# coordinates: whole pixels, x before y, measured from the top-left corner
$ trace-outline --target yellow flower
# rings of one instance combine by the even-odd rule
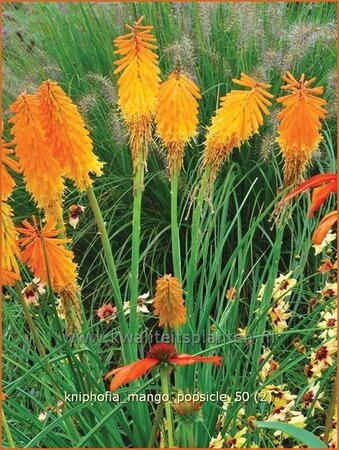
[[[91,172],[97,175],[101,175],[102,164],[94,154],[92,141],[86,128],[83,120],[76,106],[56,82],[49,80],[41,84],[38,91],[38,95],[40,111],[40,119],[45,131],[46,138],[52,149],[54,157],[59,163],[62,170],[62,174],[72,179],[80,190],[84,190],[90,186],[92,182],[89,176]]]
[[[223,448],[224,439],[221,434],[222,433],[218,433],[217,437],[210,440],[209,447],[207,448]]]
[[[1,177],[2,200],[7,200],[11,193],[15,185],[15,181],[9,173],[7,168],[9,168],[18,174],[20,171],[19,164],[16,159],[10,157],[9,155],[13,154],[14,152],[10,147],[14,143],[6,143],[2,137],[1,146],[1,156],[2,160]],[[2,132],[3,130],[3,124],[2,126]]]
[[[156,285],[156,290],[154,298],[154,312],[156,316],[159,316],[159,326],[167,326],[171,328],[177,328],[186,322],[186,309],[184,305],[183,292],[180,282],[169,274],[157,280]]]
[[[147,155],[147,145],[151,138],[151,129],[152,121],[156,111],[158,94],[160,83],[158,57],[154,52],[157,47],[154,43],[156,40],[151,32],[153,27],[140,25],[144,17],[140,17],[132,26],[126,25],[130,32],[115,39],[115,45],[117,49],[114,53],[122,57],[114,62],[117,67],[113,74],[119,74],[118,85],[118,104],[120,108],[124,119],[129,128],[134,171],[138,164],[139,151],[144,145],[144,158],[146,161]]]
[[[234,79],[232,81],[239,85],[250,88],[250,90],[233,90],[220,99],[221,105],[212,120],[212,124],[208,129],[205,145],[205,151],[202,165],[211,167],[211,178],[212,180],[220,167],[230,154],[234,147],[238,147],[245,141],[249,139],[252,135],[258,133],[260,126],[264,123],[263,114],[269,115],[268,107],[272,103],[266,98],[272,98],[273,96],[265,90],[271,87],[271,85],[256,81],[243,73],[241,73],[240,80]]]
[[[225,444],[226,442],[227,448],[240,448],[244,447],[245,444],[247,439],[243,437],[247,432],[247,427],[244,427],[244,428],[240,430],[232,437],[228,435],[226,435]]]
[[[197,99],[201,98],[199,90],[197,86],[177,69],[169,75],[168,80],[161,84],[159,94],[159,98],[157,112],[155,120],[157,127],[157,132],[164,144],[168,152],[167,158],[170,175],[171,177],[181,169],[185,144],[196,135],[196,130],[198,122],[198,104]]]
[[[23,171],[27,189],[36,201],[39,208],[44,208],[47,217],[60,218],[62,215],[61,205],[64,186],[61,167],[59,163],[54,157],[49,143],[45,137],[45,133],[40,122],[39,106],[37,96],[22,93],[11,106],[10,111],[15,115],[9,120],[13,124],[12,131],[16,146],[15,151],[20,160],[20,166]]]
[[[289,94],[279,98],[277,98],[277,102],[282,103],[283,107],[282,111],[277,115],[280,122],[277,141],[279,144],[284,161],[284,182],[285,186],[298,183],[302,178],[304,172],[309,164],[312,155],[319,145],[321,138],[320,131],[322,127],[320,120],[325,118],[326,110],[322,107],[326,104],[325,100],[315,96],[323,94],[323,87],[319,87],[311,88],[309,87],[316,79],[305,80],[305,74],[302,74],[299,80],[296,80],[289,71],[282,78],[287,84],[282,86],[282,90],[290,92]]]
[[[1,273],[3,285],[12,285],[21,278],[17,259],[20,259],[20,255],[17,240],[17,233],[12,219],[13,215],[11,207],[6,203],[2,201],[2,239],[1,243],[2,269]]]

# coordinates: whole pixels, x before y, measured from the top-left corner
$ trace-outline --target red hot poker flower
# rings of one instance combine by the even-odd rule
[[[105,377],[105,379],[109,378],[111,375],[115,375],[111,382],[110,391],[114,391],[124,384],[139,378],[151,369],[161,363],[166,363],[178,365],[188,365],[197,362],[205,362],[214,364],[218,366],[221,366],[222,357],[218,356],[196,356],[185,354],[178,355],[174,345],[169,343],[160,343],[153,345],[147,354],[146,358],[140,360],[128,365],[110,371]]]

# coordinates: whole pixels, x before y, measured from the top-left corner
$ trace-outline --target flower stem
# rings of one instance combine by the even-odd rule
[[[168,374],[168,367],[160,367],[160,376],[162,388],[162,393],[164,397],[168,397],[169,401],[164,401],[165,405],[165,409],[167,424],[167,428],[168,444],[169,448],[174,448],[173,431],[173,423],[171,406],[170,399],[169,379]]]
[[[131,294],[130,303],[131,308],[130,311],[130,333],[132,336],[132,342],[135,341],[134,337],[136,336],[138,329],[138,321],[137,306],[139,283],[139,266],[140,238],[141,216],[141,209],[142,195],[144,187],[143,183],[144,165],[144,153],[143,149],[140,149],[138,159],[138,163],[134,178],[133,195],[134,193],[133,206],[132,231],[132,256],[131,267],[130,290]]]
[[[106,228],[98,202],[92,187],[90,185],[86,191],[88,199],[94,215],[99,232],[107,266],[108,275],[111,283],[116,304],[117,304],[117,314],[123,337],[129,334],[127,322],[124,314],[122,298],[115,264]],[[123,345],[122,347],[124,354],[125,361],[130,363],[133,359],[132,354],[128,345]]]
[[[8,423],[4,412],[2,408],[2,426],[6,436],[9,444],[9,448],[15,448],[15,445]]]
[[[194,423],[188,422],[184,424],[184,427],[186,436],[188,447],[189,448],[196,448],[195,440],[194,435]]]
[[[178,182],[179,174],[176,170],[171,179],[171,227],[172,249],[172,256],[174,272],[175,277],[181,282],[182,281],[181,270],[180,240],[179,236],[178,217]]]
[[[337,382],[337,378],[336,378],[334,383],[332,395],[330,402],[330,403],[326,412],[326,416],[324,434],[324,442],[326,446],[328,446],[329,436],[331,430],[333,426],[333,417],[335,413],[336,403]]]

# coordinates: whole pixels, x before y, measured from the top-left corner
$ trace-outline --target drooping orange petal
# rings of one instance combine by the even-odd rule
[[[160,362],[156,359],[148,358],[144,358],[144,359],[137,361],[126,366],[115,369],[107,374],[104,379],[106,379],[112,375],[114,375],[110,385],[110,391],[113,391],[117,389],[122,385],[134,380],[140,377],[150,370],[150,369],[155,366]]]
[[[20,166],[23,171],[27,189],[36,201],[39,208],[43,208],[47,216],[57,219],[62,216],[61,205],[64,186],[61,167],[58,161],[54,157],[49,143],[45,138],[45,134],[40,121],[39,108],[38,100],[36,96],[22,93],[10,107],[10,111],[15,115],[9,120],[13,125],[11,132],[14,134],[15,147],[15,151],[20,160]]]
[[[319,186],[325,183],[330,183],[335,181],[337,184],[337,174],[327,173],[323,174],[319,174],[312,177],[306,180],[288,194],[284,198],[281,202],[283,204],[287,203],[290,200],[306,190],[315,187]],[[336,189],[333,191],[332,192],[336,192]],[[334,184],[332,187],[335,188]]]
[[[84,121],[79,112],[76,106],[57,83],[48,79],[40,85],[38,92],[40,119],[45,131],[46,139],[51,147],[53,155],[60,165],[63,174],[73,180],[80,190],[84,190],[90,186],[92,182],[89,175],[91,172],[97,175],[101,175],[102,164],[93,152],[93,144],[85,125]]]
[[[317,187],[313,189],[312,196],[312,202],[311,207],[308,213],[309,218],[314,216],[314,212],[319,209],[326,200],[330,194],[330,193],[338,191],[337,190],[337,181],[335,180],[322,186]]]
[[[326,104],[326,100],[315,96],[323,93],[323,87],[310,88],[309,85],[315,81],[315,78],[307,81],[303,73],[298,81],[288,72],[283,78],[287,84],[281,88],[290,94],[277,98],[277,102],[282,104],[283,108],[278,116],[280,122],[277,141],[279,144],[284,161],[284,182],[285,186],[293,185],[299,182],[309,164],[314,151],[317,149],[321,139],[320,131],[322,127],[321,120],[325,118],[326,110],[322,107]]]
[[[194,356],[187,354],[182,354],[172,358],[169,361],[172,363],[179,365],[187,365],[192,364],[197,362],[210,363],[214,364],[215,365],[220,366],[222,361],[222,357],[218,356]]]
[[[274,97],[265,90],[271,87],[270,85],[256,81],[242,72],[240,80],[233,79],[233,82],[239,85],[250,88],[250,90],[233,90],[221,98],[221,105],[212,119],[212,123],[208,130],[205,145],[205,151],[203,161],[203,166],[211,166],[213,178],[220,167],[230,154],[235,147],[239,147],[242,143],[258,132],[260,127],[264,122],[264,116],[269,114],[268,107],[272,105],[268,98]]]
[[[328,214],[323,217],[315,231],[312,237],[312,243],[315,245],[320,245],[323,241],[326,236],[326,235],[330,229],[338,219],[338,211],[336,210]]]
[[[153,52],[158,47],[152,43],[156,42],[153,35],[151,26],[142,26],[141,23],[143,16],[132,25],[134,26],[126,26],[132,31],[125,35],[118,37],[114,42],[117,49],[114,53],[121,57],[113,63],[118,67],[113,73],[119,75],[118,84],[118,104],[120,108],[124,119],[129,129],[134,170],[136,169],[138,161],[139,151],[143,145],[145,146],[144,153],[145,160],[147,156],[147,143],[152,139],[151,126],[153,117],[156,111],[158,93],[160,84],[158,56]]]

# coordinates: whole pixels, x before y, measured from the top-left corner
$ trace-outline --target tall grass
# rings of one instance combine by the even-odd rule
[[[21,91],[33,92],[37,85],[48,78],[57,80],[82,111],[94,142],[96,152],[105,163],[104,175],[95,181],[94,188],[107,230],[114,257],[123,300],[129,300],[132,216],[132,165],[126,132],[116,105],[116,80],[112,74],[113,40],[124,31],[124,25],[144,14],[146,24],[152,24],[157,38],[163,80],[171,70],[175,59],[179,57],[184,68],[201,88],[199,136],[185,152],[184,168],[178,179],[178,223],[183,286],[191,285],[192,305],[186,331],[199,338],[194,344],[178,344],[178,349],[194,354],[220,354],[224,358],[222,368],[203,365],[177,369],[181,389],[189,387],[198,391],[227,393],[231,399],[222,431],[235,434],[237,427],[237,412],[245,408],[241,426],[246,426],[248,417],[264,418],[270,412],[271,404],[254,402],[258,389],[259,357],[267,346],[279,363],[278,369],[263,384],[285,384],[297,396],[297,409],[308,384],[302,370],[316,344],[314,336],[321,313],[330,301],[308,311],[309,300],[325,285],[325,278],[317,272],[321,257],[315,257],[310,240],[316,223],[306,218],[310,199],[304,197],[294,206],[292,219],[284,218],[279,227],[270,221],[282,182],[282,162],[275,142],[277,103],[259,135],[233,152],[231,159],[219,172],[212,194],[202,205],[197,243],[191,241],[192,203],[201,179],[199,165],[205,132],[221,96],[232,88],[231,78],[242,71],[272,83],[272,94],[278,96],[283,70],[317,76],[317,83],[324,85],[329,114],[324,126],[324,138],[309,174],[336,170],[335,150],[336,136],[336,5],[331,3],[160,3],[58,3],[4,4],[3,9],[4,34],[3,47],[3,104],[6,135],[9,139],[8,106]],[[77,203],[87,206],[76,231],[67,226],[80,272],[82,299],[87,322],[79,336],[65,336],[62,321],[53,313],[51,296],[41,299],[41,306],[32,310],[34,322],[47,356],[42,358],[34,344],[16,292],[9,288],[3,303],[3,388],[7,396],[3,408],[15,447],[92,448],[159,446],[159,436],[151,434],[157,405],[144,403],[137,407],[126,399],[129,392],[158,392],[160,384],[158,376],[144,378],[139,386],[122,386],[120,402],[94,402],[68,401],[63,409],[56,409],[58,400],[64,400],[62,393],[92,392],[105,394],[107,387],[101,376],[123,361],[117,323],[99,322],[95,312],[102,304],[115,302],[99,236],[85,195],[81,195],[69,184],[64,204],[65,220],[69,205]],[[174,273],[171,249],[171,197],[165,159],[159,144],[156,140],[150,151],[141,211],[139,274],[139,293],[150,291],[153,296],[156,278],[166,273]],[[291,296],[290,307],[293,312],[288,329],[279,334],[273,332],[269,323],[270,294],[275,278],[291,269],[298,282]],[[203,420],[195,425],[194,433],[197,447],[207,447],[216,433],[216,423],[223,404],[211,401],[203,403]],[[34,213],[35,208],[22,186],[17,186],[12,201],[17,222]],[[274,447],[279,445],[272,432],[248,428],[247,446]],[[139,357],[143,357],[152,341],[157,322],[153,316],[140,316],[140,333],[148,343],[138,345]],[[333,393],[333,379],[336,367],[332,365],[320,380],[320,392],[326,392],[322,404],[325,410]],[[312,415],[308,412],[307,429],[319,436],[325,430],[323,412]],[[192,245],[197,245],[195,271],[189,270]],[[236,392],[249,392],[250,400],[235,402]],[[258,302],[258,291],[265,282],[267,290],[262,302]],[[237,290],[234,300],[229,301],[225,295],[232,286]],[[307,353],[300,353],[293,343],[297,337]],[[320,213],[329,212],[334,205],[331,199]],[[45,421],[38,416],[50,404]],[[288,438],[283,445],[292,447],[297,441]],[[239,336],[239,328],[247,330],[247,338]],[[10,441],[5,433],[3,445],[8,448]],[[45,361],[52,367],[53,375],[46,371]],[[185,445],[184,438],[180,435],[178,445]],[[31,278],[26,269],[25,282]],[[211,343],[203,336],[212,336]]]

